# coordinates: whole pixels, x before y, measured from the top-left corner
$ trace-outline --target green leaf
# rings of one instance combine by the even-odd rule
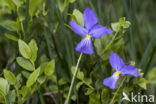
[[[29,87],[33,85],[36,81],[38,77],[40,72],[40,68],[38,68],[38,69],[31,73],[27,81],[26,86]]]
[[[18,12],[18,17],[20,22],[22,22],[26,19],[25,8],[23,7],[19,7]],[[22,26],[22,24],[20,25]],[[20,27],[22,28],[24,27]]]
[[[14,41],[18,41],[18,38],[10,34],[6,33],[5,36],[6,37],[9,39],[10,39]]]
[[[11,10],[16,10],[16,6],[12,0],[3,0],[3,2],[6,2],[9,8],[13,9]]]
[[[84,78],[84,73],[79,71],[77,75],[77,78],[81,80],[85,79]]]
[[[29,14],[31,17],[32,18],[35,14],[35,10],[36,12],[37,8],[41,2],[43,0],[29,0]]]
[[[130,61],[130,64],[133,66],[135,66],[135,61]]]
[[[29,47],[23,40],[19,39],[18,41],[19,49],[20,52],[23,57],[27,59],[30,59],[31,55],[31,51]]]
[[[16,84],[17,88],[20,88],[21,86],[21,82],[19,81],[23,78],[21,78],[21,73],[19,73],[16,77]]]
[[[19,30],[19,21],[12,21],[11,20],[10,25],[14,30],[18,32]]]
[[[100,94],[93,94],[89,95],[89,104],[101,104],[100,101]]]
[[[29,71],[34,71],[35,69],[35,68],[30,61],[22,57],[17,57],[16,60],[19,65],[23,68]]]
[[[120,23],[124,23],[126,19],[125,17],[121,17],[119,20]]]
[[[77,91],[84,82],[78,82],[76,85],[76,89]]]
[[[24,2],[23,0],[12,0],[17,7],[19,8]]]
[[[87,92],[85,92],[85,95],[89,95],[94,92],[94,89],[90,88],[86,88],[87,90]]]
[[[29,46],[31,50],[31,56],[30,61],[31,59],[34,63],[37,57],[37,54],[38,48],[35,40],[33,39],[32,39],[29,44]]]
[[[35,91],[36,91],[41,87],[37,84],[39,83],[34,83],[31,87],[30,93],[31,95],[35,93]]]
[[[105,102],[109,100],[107,100],[108,98],[108,93],[109,93],[107,89],[102,89],[101,97],[102,101],[102,104],[107,103]]]
[[[30,77],[30,72],[26,71],[22,71],[22,75],[26,78],[28,79],[29,75]]]
[[[116,31],[119,27],[120,29],[121,24],[120,26],[120,23],[116,22],[114,23],[112,23],[111,26],[114,31]]]
[[[48,76],[49,79],[56,83],[57,83],[56,79],[56,75],[55,74],[51,74],[53,75]]]
[[[156,85],[156,67],[153,67],[149,72],[147,75],[148,81],[148,83],[155,85]]]
[[[47,66],[48,62],[45,62],[41,64],[40,67],[40,75],[42,75],[44,71],[46,66]]]
[[[1,90],[2,94],[7,95],[9,90],[9,85],[7,80],[3,78],[0,78],[0,92]]]
[[[78,69],[77,78],[81,80],[85,79],[84,78],[84,73],[82,72]],[[72,69],[72,74],[74,74],[75,70],[75,66],[72,66],[71,71]]]
[[[70,3],[73,3],[77,0],[69,0]]]
[[[76,96],[74,93],[71,97],[72,100],[75,101],[77,97]],[[68,94],[69,93],[64,93],[64,97],[67,98]]]
[[[90,85],[92,82],[93,81],[89,78],[86,78],[83,80],[86,85]]]
[[[45,82],[46,78],[46,76],[42,76],[44,75],[40,76],[37,80],[40,84],[43,84]]]
[[[25,86],[23,86],[20,91],[20,94],[22,94],[22,100],[24,101],[26,98],[28,92],[28,88]]]
[[[138,83],[139,86],[144,89],[147,89],[147,85],[146,87],[147,83],[147,80],[144,78],[140,77],[140,79]]]
[[[67,84],[67,81],[65,79],[61,78],[58,82],[60,86]]]
[[[142,77],[139,77],[134,79],[134,83],[140,86],[141,88],[146,89],[147,89],[146,84],[147,86],[147,80],[146,79]]]
[[[0,26],[1,26],[10,31],[16,31],[14,28],[13,29],[11,25],[10,25],[12,21],[10,20],[5,20],[0,22]]]
[[[117,29],[121,29],[122,28],[127,29],[130,25],[131,23],[128,21],[124,21],[126,20],[125,17],[121,17],[119,20],[119,22],[115,22],[111,24],[112,29],[115,31],[117,31]]]
[[[53,74],[54,73],[55,65],[55,60],[51,60],[46,66],[44,70],[45,75],[49,76]]]
[[[81,25],[83,28],[84,26],[84,22],[83,15],[79,10],[75,9],[74,8],[73,14],[76,18],[76,20],[80,26]]]
[[[14,104],[16,99],[16,95],[15,90],[11,90],[13,91],[9,91],[8,94],[8,101],[12,104]]]
[[[55,85],[51,85],[48,87],[51,92],[54,92],[58,91],[58,87]]]
[[[12,72],[5,69],[3,72],[4,72],[4,76],[7,81],[11,84],[15,85],[16,81],[16,79],[13,73]]]

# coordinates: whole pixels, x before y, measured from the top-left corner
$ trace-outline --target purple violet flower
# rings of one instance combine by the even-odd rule
[[[93,54],[93,51],[92,42],[91,38],[95,38],[97,39],[104,35],[105,34],[109,34],[115,31],[110,30],[107,28],[101,25],[97,24],[98,20],[93,11],[94,10],[92,10],[88,8],[87,7],[84,11],[83,15],[84,19],[84,23],[85,27],[82,27],[78,25],[75,21],[70,21],[70,25],[75,33],[79,35],[85,36],[77,46],[75,49],[77,50],[75,51],[81,52],[87,54]]]
[[[134,66],[130,65],[130,63],[124,63],[122,58],[115,53],[112,53],[109,58],[109,61],[113,69],[115,69],[116,73],[115,71],[112,76],[105,79],[104,78],[103,84],[107,86],[112,89],[115,89],[118,79],[119,81],[119,76],[120,74],[124,76],[125,75],[130,75],[136,77],[141,76],[138,72],[137,68],[136,70]]]

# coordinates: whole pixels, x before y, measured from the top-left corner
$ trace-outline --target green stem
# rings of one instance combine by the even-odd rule
[[[84,54],[82,53],[81,53],[78,59],[77,63],[74,74],[72,80],[69,91],[67,98],[66,104],[69,104],[70,99],[72,94],[72,90],[74,86],[74,83],[77,75],[78,69],[79,64],[82,56]]]
[[[102,55],[105,53],[114,41],[120,29],[117,29],[116,33],[115,34],[112,39],[105,48],[102,53]]]
[[[14,85],[17,97],[17,100],[18,104],[20,103],[19,93],[18,88]]]
[[[25,35],[24,28],[22,21],[20,21],[21,29],[22,30],[24,39],[25,39]]]
[[[125,77],[120,84],[113,97],[110,103],[111,104],[115,104],[113,102],[120,88],[123,84],[123,83],[126,79],[126,77]]]
[[[7,104],[6,96],[4,94],[0,89],[0,94],[4,99],[5,104]]]

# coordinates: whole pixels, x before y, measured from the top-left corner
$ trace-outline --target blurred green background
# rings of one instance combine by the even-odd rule
[[[21,72],[21,68],[16,64],[16,58],[19,54],[18,48],[17,39],[22,39],[26,42],[29,42],[32,38],[36,40],[39,49],[38,53],[38,57],[36,63],[39,66],[41,63],[51,59],[55,59],[56,63],[56,74],[59,80],[62,78],[68,82],[67,85],[70,86],[71,76],[71,67],[76,65],[77,59],[80,54],[75,51],[75,47],[81,39],[81,37],[74,33],[68,26],[73,10],[77,9],[83,13],[84,9],[87,7],[93,9],[97,17],[98,17],[99,23],[111,29],[111,22],[117,22],[120,17],[126,17],[126,20],[130,21],[131,25],[123,37],[118,40],[117,39],[101,59],[100,54],[104,48],[112,38],[113,34],[104,36],[100,39],[94,41],[95,49],[93,56],[84,55],[80,65],[81,70],[84,72],[86,77],[91,78],[94,83],[91,85],[96,86],[99,92],[103,88],[102,84],[99,84],[100,87],[97,87],[97,83],[101,83],[103,79],[111,75],[112,70],[108,62],[108,57],[110,52],[114,51],[118,53],[126,61],[135,61],[136,67],[140,68],[144,75],[145,79],[148,79],[149,73],[154,66],[156,66],[156,4],[156,0],[1,0],[0,3],[0,71],[1,73],[5,67],[10,70],[16,75]],[[83,93],[84,91],[82,87],[79,91],[80,97],[79,95],[80,104],[88,102],[88,97],[84,97]],[[156,81],[156,77],[153,75],[154,81],[150,87],[150,89],[152,85],[153,90],[145,91],[143,89],[143,93],[153,94],[153,92],[156,92],[155,85]],[[47,91],[44,87],[41,93],[45,93]],[[48,86],[53,83],[49,82],[44,86]],[[50,98],[45,98],[48,103]],[[60,90],[64,88],[64,86],[60,86]],[[154,71],[149,74],[154,74],[156,75]],[[137,90],[142,90],[138,88]],[[156,70],[156,68],[152,69]]]

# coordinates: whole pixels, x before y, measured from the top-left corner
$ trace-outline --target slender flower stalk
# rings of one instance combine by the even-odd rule
[[[115,32],[115,34],[111,40],[108,44],[104,49],[101,55],[103,55],[108,49],[114,41],[116,38],[118,34],[120,29],[116,29],[118,30]]]
[[[68,94],[66,104],[69,104],[72,93],[72,92],[74,85],[75,80],[77,75],[78,69],[79,64],[82,57],[83,53],[81,53],[78,59],[75,70],[72,80]]]
[[[120,88],[123,84],[126,79],[126,77],[125,77],[120,84],[113,97],[110,103],[111,104],[113,104],[113,102]]]

